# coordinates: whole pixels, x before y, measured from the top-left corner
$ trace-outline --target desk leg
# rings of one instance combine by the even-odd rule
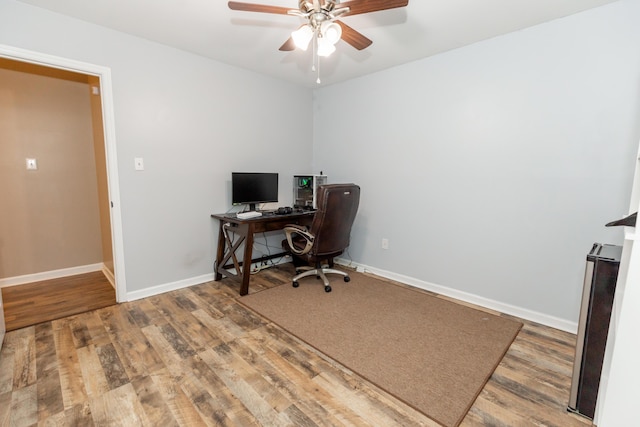
[[[214,280],[218,281],[222,279],[222,275],[219,271],[224,255],[225,251],[226,241],[224,237],[224,229],[223,231],[224,223],[220,220],[218,242],[216,260]]]
[[[242,269],[242,280],[240,290],[240,296],[248,294],[250,278],[251,274],[252,254],[253,245],[254,241],[254,236],[255,228],[253,224],[249,224],[248,227],[244,243],[244,255]]]

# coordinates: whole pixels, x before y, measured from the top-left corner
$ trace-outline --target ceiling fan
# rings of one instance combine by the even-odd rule
[[[291,36],[278,50],[283,51],[291,51],[297,47],[306,50],[312,40],[318,56],[329,56],[335,49],[335,43],[341,39],[352,46],[359,50],[364,49],[371,45],[372,41],[359,32],[337,19],[349,15],[361,14],[408,6],[408,0],[349,0],[345,1],[333,0],[298,0],[298,9],[290,9],[285,7],[255,4],[233,1],[228,2],[229,9],[234,10],[298,16],[308,21],[291,34]]]

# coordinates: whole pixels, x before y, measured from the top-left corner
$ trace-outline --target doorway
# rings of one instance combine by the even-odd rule
[[[100,227],[99,233],[100,247],[103,256],[100,263],[105,274],[114,285],[117,302],[126,301],[126,288],[124,270],[120,213],[113,119],[113,108],[111,94],[111,81],[109,69],[97,66],[0,45],[0,61],[8,61],[15,67],[26,68],[58,78],[77,79],[83,80],[91,92],[91,115],[95,156],[95,173],[97,180],[99,206],[98,211]],[[81,274],[86,272],[71,270],[68,275]],[[88,265],[87,268],[92,269],[96,265]],[[64,275],[66,270],[61,268],[60,272]],[[40,279],[50,279],[53,277],[44,277]]]

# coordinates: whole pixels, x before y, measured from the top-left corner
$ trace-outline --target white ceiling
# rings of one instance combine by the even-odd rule
[[[311,71],[312,58],[311,51],[282,52],[278,49],[302,22],[300,17],[229,10],[225,0],[20,0],[23,2],[227,63],[309,87],[317,87],[316,74]],[[320,67],[322,86],[343,81],[449,50],[606,4],[618,0],[409,0],[408,7],[341,18],[344,22],[372,40],[374,44],[360,52],[341,40],[337,45],[337,50],[331,57],[322,60]],[[248,0],[253,3],[297,8],[297,0]]]

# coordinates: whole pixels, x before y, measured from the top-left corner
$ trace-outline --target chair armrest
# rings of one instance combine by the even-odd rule
[[[309,252],[313,246],[314,236],[308,232],[307,227],[293,224],[284,227],[283,231],[284,230],[289,247],[292,252],[297,255],[303,255]],[[296,248],[293,242],[293,238],[296,236],[301,236],[306,242],[305,247],[301,250]]]

